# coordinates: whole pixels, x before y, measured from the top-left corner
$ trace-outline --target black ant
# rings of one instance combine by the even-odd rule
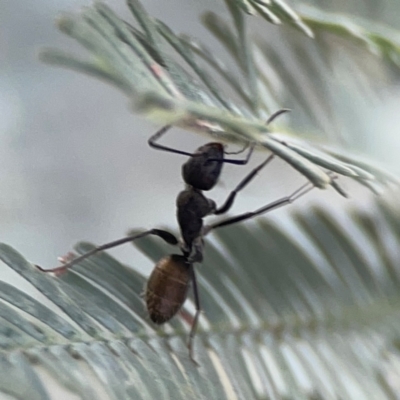
[[[232,206],[236,196],[255,176],[262,169],[274,158],[273,154],[250,172],[231,192],[222,206],[218,207],[215,202],[204,195],[203,191],[212,189],[218,181],[221,173],[223,163],[242,164],[247,164],[255,146],[250,144],[236,154],[250,147],[247,155],[244,159],[238,160],[224,158],[224,154],[233,154],[224,151],[224,146],[218,142],[212,142],[198,148],[194,154],[161,145],[155,142],[170,128],[166,126],[154,134],[148,141],[151,147],[161,150],[189,156],[188,160],[182,165],[182,174],[186,187],[177,197],[177,216],[182,238],[180,243],[175,235],[167,231],[159,229],[153,229],[136,234],[99,246],[59,267],[47,270],[37,267],[46,272],[61,272],[97,253],[149,235],[154,235],[159,237],[169,244],[179,246],[182,254],[172,254],[164,257],[157,263],[148,280],[144,296],[149,317],[155,324],[163,324],[172,318],[181,308],[187,297],[189,286],[192,281],[196,311],[191,327],[188,344],[190,358],[194,361],[192,351],[192,343],[201,309],[197,282],[193,264],[202,261],[203,257],[204,238],[207,234],[215,229],[244,221],[291,203],[314,188],[307,182],[289,196],[283,197],[256,210],[237,215],[209,225],[203,225],[203,218],[209,215],[217,215],[226,213]],[[287,110],[280,110],[270,117],[269,122]]]

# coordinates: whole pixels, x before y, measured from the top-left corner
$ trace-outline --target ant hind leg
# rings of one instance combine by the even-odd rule
[[[193,289],[195,305],[196,312],[194,317],[189,335],[188,345],[189,355],[191,360],[197,365],[199,365],[198,364],[194,358],[193,353],[193,340],[196,333],[198,321],[201,311],[200,299],[198,290],[197,281],[193,265],[191,265],[190,270],[192,277]]]
[[[169,244],[174,245],[178,245],[178,239],[171,233],[164,230],[156,229],[152,229],[147,231],[146,231],[125,237],[102,245],[98,246],[84,254],[75,258],[71,259],[71,253],[69,253],[65,261],[61,266],[50,269],[43,269],[42,267],[35,265],[38,269],[44,272],[53,273],[60,273],[65,271],[83,260],[100,252],[108,249],[116,247],[121,245],[135,240],[149,235],[154,235],[159,237]],[[60,260],[63,262],[63,259]]]

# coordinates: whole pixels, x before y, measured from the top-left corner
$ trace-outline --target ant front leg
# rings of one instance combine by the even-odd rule
[[[149,146],[155,149],[163,151],[170,152],[176,154],[185,155],[190,157],[194,155],[193,154],[188,152],[183,151],[169,147],[162,145],[156,142],[173,126],[169,125],[166,125],[149,138],[148,141]]]
[[[121,245],[149,235],[154,235],[159,237],[169,244],[174,245],[178,245],[178,240],[174,235],[169,232],[163,230],[157,229],[152,229],[137,234],[128,236],[99,246],[88,252],[65,263],[61,266],[50,269],[43,269],[42,267],[35,265],[38,269],[44,272],[50,272],[52,273],[63,272],[71,267],[87,258],[105,250],[116,247]]]
[[[255,146],[255,142],[248,142],[244,147],[244,148],[236,152],[228,152],[224,151],[224,154],[239,154],[243,152],[249,147],[250,147],[249,151],[245,159],[240,160],[228,159],[224,159],[223,162],[228,163],[239,165],[243,165],[247,164],[253,152]],[[290,111],[290,109],[286,109],[284,108],[275,112],[270,116],[266,122],[266,125],[272,123],[275,119],[281,115]],[[254,172],[254,175],[264,166],[271,160],[269,158],[266,163],[262,166],[255,168],[257,169],[258,168],[258,170]],[[244,183],[242,187],[235,189],[238,191],[247,184],[247,183],[248,182]],[[253,178],[251,177],[250,177],[249,181]],[[217,161],[215,160],[209,160],[212,161]],[[272,155],[271,158],[272,160]]]
[[[239,165],[243,165],[247,164],[251,156],[254,149],[254,144],[250,143],[246,144],[246,146],[237,153],[230,153],[223,151],[223,145],[219,143],[210,143],[206,145],[201,147],[194,153],[192,153],[170,147],[159,144],[158,141],[172,126],[168,124],[159,130],[148,139],[149,146],[155,149],[181,155],[192,157],[204,157],[208,152],[207,150],[211,147],[218,145],[221,150],[221,156],[215,157],[211,156],[205,161],[210,162],[214,161],[222,163],[227,163]],[[235,159],[227,159],[223,158],[223,154],[237,154],[245,151],[249,146],[250,148],[246,158],[237,160]]]
[[[254,150],[255,144],[253,143],[249,143],[245,145],[245,147],[238,152],[228,152],[224,151],[224,154],[238,154],[244,151],[249,147],[249,150],[247,156],[243,159],[229,159],[223,158],[222,162],[237,165],[243,165],[247,164]],[[210,159],[207,161],[218,161],[218,159]]]

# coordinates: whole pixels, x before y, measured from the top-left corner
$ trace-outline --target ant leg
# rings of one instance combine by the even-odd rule
[[[149,146],[153,148],[158,150],[170,152],[175,154],[186,155],[184,156],[195,157],[203,155],[201,154],[196,154],[187,152],[173,148],[158,144],[157,142],[161,136],[163,136],[171,127],[171,125],[166,125],[149,138],[148,141]],[[240,160],[228,159],[210,159],[207,161],[213,161],[224,162],[233,164],[242,165],[246,164],[249,160],[254,149],[254,144],[251,144],[249,152],[245,159]],[[249,146],[248,144],[245,148],[240,151],[241,152],[245,150]]]
[[[171,125],[166,125],[159,130],[148,139],[148,143],[150,147],[160,150],[170,152],[177,154],[189,156],[195,156],[195,154],[161,145],[156,142],[171,128]],[[231,163],[233,164],[242,165],[247,164],[254,149],[254,144],[251,144],[249,152],[245,159],[241,160],[225,159],[221,162]],[[267,125],[277,118],[277,117],[286,112],[291,111],[288,109],[280,109],[271,115],[266,122]],[[246,145],[243,149],[238,152],[227,152],[224,154],[237,154],[242,152],[246,150],[249,145]],[[211,159],[208,161],[222,161],[218,160]]]
[[[238,192],[242,190],[256,175],[259,171],[263,168],[274,158],[274,153],[267,158],[267,159],[254,169],[239,183],[234,190],[232,190],[224,204],[220,207],[214,212],[215,215],[226,213],[232,206],[236,196]]]
[[[222,221],[212,224],[205,228],[204,233],[205,234],[209,233],[211,230],[243,221],[268,212],[281,207],[292,203],[296,200],[310,191],[315,187],[307,183],[303,185],[289,196],[284,197],[280,199],[270,203],[263,207],[255,211],[251,212],[244,213],[234,217],[228,218]]]
[[[247,145],[239,152],[237,152],[229,153],[224,151],[224,154],[238,154],[243,151],[244,151],[249,147],[250,147],[249,151],[246,157],[246,158],[240,160],[232,159],[225,159],[221,160],[215,159],[210,159],[207,161],[221,161],[221,162],[233,164],[238,165],[243,165],[247,164],[253,152],[255,145],[255,143],[251,143]]]
[[[257,173],[269,163],[273,159],[274,155],[273,154],[269,157],[262,163],[247,175],[230,194],[224,204],[218,209],[214,213],[215,215],[226,213],[231,207],[238,192],[244,188],[254,177]],[[274,121],[278,117],[283,114],[290,111],[290,109],[285,109],[285,108],[277,111],[270,116],[266,122],[266,126],[267,125]],[[252,152],[254,148],[254,143],[253,143],[249,153],[245,161],[240,164],[246,164],[249,159]],[[232,160],[232,163],[239,164],[239,162],[233,162],[236,160]],[[226,162],[230,162],[227,159]]]
[[[166,125],[149,138],[148,141],[149,146],[158,150],[170,152],[177,154],[189,156],[193,156],[193,154],[191,153],[172,148],[158,144],[157,142],[161,136],[165,134],[171,127],[171,125]]]
[[[278,110],[271,115],[266,122],[266,126],[267,125],[273,122],[276,118],[285,113],[292,111],[289,109],[283,108]]]
[[[250,142],[247,142],[242,148],[236,151],[224,151],[224,154],[231,155],[236,155],[242,153],[250,146]]]
[[[238,154],[244,151],[250,146],[250,150],[246,158],[243,160],[224,159],[224,162],[233,164],[242,165],[247,164],[254,149],[255,145],[255,143],[250,143],[252,144],[247,144],[244,148],[236,152],[223,152],[226,154]],[[285,113],[290,111],[292,110],[284,108],[279,110],[278,110],[271,115],[266,122],[266,126],[267,125],[273,122],[276,118]],[[217,160],[209,160],[212,161],[219,161]]]
[[[193,356],[193,341],[196,331],[197,327],[198,319],[200,315],[201,311],[200,299],[198,290],[197,281],[193,265],[191,265],[190,268],[191,276],[193,284],[193,290],[195,303],[195,307],[196,311],[189,335],[188,345],[189,355],[191,360],[197,365],[198,365]]]
[[[166,231],[158,229],[150,229],[152,230],[145,231],[141,233],[125,237],[102,245],[97,247],[90,251],[78,257],[77,257],[61,266],[50,269],[43,269],[42,267],[35,265],[38,269],[44,272],[49,272],[53,273],[62,272],[70,268],[74,265],[89,257],[102,251],[108,249],[124,244],[149,235],[155,235],[161,238],[169,244],[174,245],[178,245],[178,239],[172,234]]]
[[[250,149],[248,154],[246,158],[242,160],[226,159],[223,160],[223,162],[239,165],[243,165],[247,164],[254,149],[256,143],[252,143],[247,145],[242,149],[237,152],[223,152],[226,154],[238,154],[246,150],[249,145]],[[290,111],[292,110],[283,108],[275,112],[270,116],[266,122],[266,126],[267,125],[273,122],[276,118],[285,113]],[[212,159],[208,161],[219,161],[217,160]]]
[[[243,152],[247,149],[248,146],[252,146],[251,147],[250,151],[245,160],[229,160],[227,159],[223,161],[226,162],[234,164],[238,164],[242,165],[247,163],[251,155],[255,145],[253,142],[252,144],[248,144],[244,146],[244,148],[236,152],[223,152],[226,154],[239,154]],[[267,119],[266,124],[267,125],[268,125],[273,122],[276,118],[283,114],[291,111],[290,109],[282,108],[284,109],[280,109],[275,112]]]

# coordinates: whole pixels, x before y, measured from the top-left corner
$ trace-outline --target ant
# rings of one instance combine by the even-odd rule
[[[236,153],[229,153],[224,150],[224,146],[218,142],[208,143],[200,147],[193,153],[189,153],[161,145],[156,142],[171,126],[165,126],[153,135],[148,141],[151,147],[160,150],[188,156],[190,158],[182,165],[182,174],[186,188],[178,194],[176,202],[177,206],[177,217],[182,238],[181,242],[173,233],[160,229],[152,229],[116,240],[97,247],[90,251],[70,261],[64,260],[64,265],[51,269],[45,270],[39,267],[43,272],[62,272],[85,259],[101,251],[121,245],[149,235],[158,236],[167,243],[179,247],[182,254],[170,254],[158,261],[148,280],[144,295],[147,309],[150,319],[156,324],[162,324],[168,321],[179,311],[186,299],[190,285],[192,282],[196,312],[190,330],[188,343],[189,355],[194,362],[192,346],[201,309],[194,264],[203,260],[204,237],[213,230],[247,220],[293,202],[314,188],[310,183],[304,184],[289,196],[283,197],[256,210],[230,217],[209,225],[203,225],[203,218],[209,215],[217,215],[224,214],[229,211],[233,204],[236,196],[256,175],[263,168],[275,158],[273,154],[247,174],[241,182],[231,191],[223,205],[218,208],[215,202],[204,195],[203,191],[211,190],[217,183],[221,173],[223,163],[243,165],[248,162],[254,149],[254,144],[249,144]],[[249,147],[247,157],[238,160],[223,157],[227,154],[239,154]],[[289,110],[283,109],[273,114],[266,123],[269,123],[279,115]]]

